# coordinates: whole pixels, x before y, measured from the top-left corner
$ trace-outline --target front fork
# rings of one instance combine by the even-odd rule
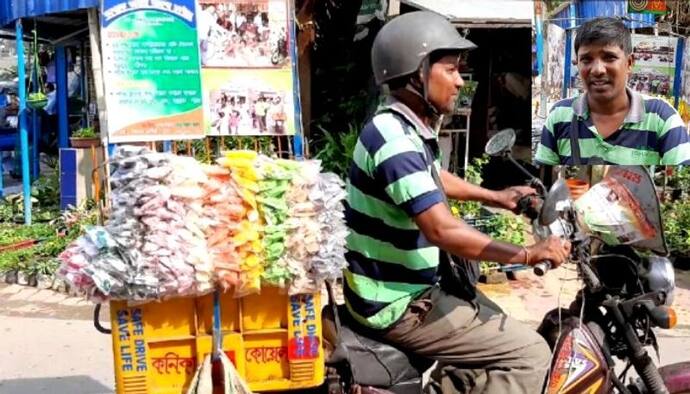
[[[637,372],[645,386],[648,394],[668,394],[669,392],[656,366],[640,341],[637,334],[632,326],[623,314],[617,300],[610,297],[602,303],[610,315],[616,327],[622,334],[628,346],[628,358]],[[616,385],[620,387],[621,382],[616,378],[617,383]],[[627,389],[623,392],[631,392]],[[611,356],[607,355],[607,358]]]

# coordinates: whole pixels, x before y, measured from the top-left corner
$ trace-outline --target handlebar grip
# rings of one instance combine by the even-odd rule
[[[534,265],[533,270],[534,273],[538,276],[542,276],[550,269],[551,269],[552,265],[550,261],[545,260],[538,263]]]

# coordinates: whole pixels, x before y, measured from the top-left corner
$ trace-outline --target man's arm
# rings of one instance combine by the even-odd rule
[[[422,232],[429,241],[440,248],[458,256],[473,260],[480,260],[493,261],[506,264],[527,264],[532,265],[544,260],[550,260],[554,266],[560,265],[568,257],[570,245],[562,242],[557,237],[553,236],[542,242],[524,248],[512,244],[494,240],[454,217],[443,203],[437,203],[415,217],[415,221]]]
[[[517,206],[517,201],[523,196],[537,193],[533,188],[525,186],[515,186],[505,189],[497,191],[484,188],[466,181],[451,173],[445,170],[441,170],[440,177],[443,187],[448,198],[463,201],[477,201],[489,206],[511,210],[514,210]]]
[[[662,125],[661,130],[657,130],[659,137],[659,151],[661,158],[661,164],[670,165],[686,165],[690,164],[690,137],[686,125],[676,110],[664,101],[664,105],[660,111],[659,115],[663,118],[668,117]]]
[[[442,169],[440,173],[440,178],[446,194],[448,198],[463,201],[477,201],[489,204],[496,201],[495,191],[483,188],[466,181],[447,171]]]

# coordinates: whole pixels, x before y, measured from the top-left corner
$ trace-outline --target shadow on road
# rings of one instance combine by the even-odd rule
[[[4,394],[48,393],[53,394],[72,394],[76,393],[83,394],[109,394],[114,393],[113,389],[107,387],[88,376],[79,375],[74,376],[43,378],[13,379],[7,380],[0,380],[0,392]]]

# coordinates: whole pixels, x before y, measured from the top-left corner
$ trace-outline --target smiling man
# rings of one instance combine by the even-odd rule
[[[684,123],[675,109],[662,99],[645,96],[626,87],[634,63],[630,33],[621,20],[614,18],[597,18],[584,23],[578,28],[574,45],[578,70],[586,91],[582,96],[562,100],[555,104],[546,121],[535,158],[537,163],[548,165],[610,164],[629,165],[667,165],[690,164],[690,139]]]

